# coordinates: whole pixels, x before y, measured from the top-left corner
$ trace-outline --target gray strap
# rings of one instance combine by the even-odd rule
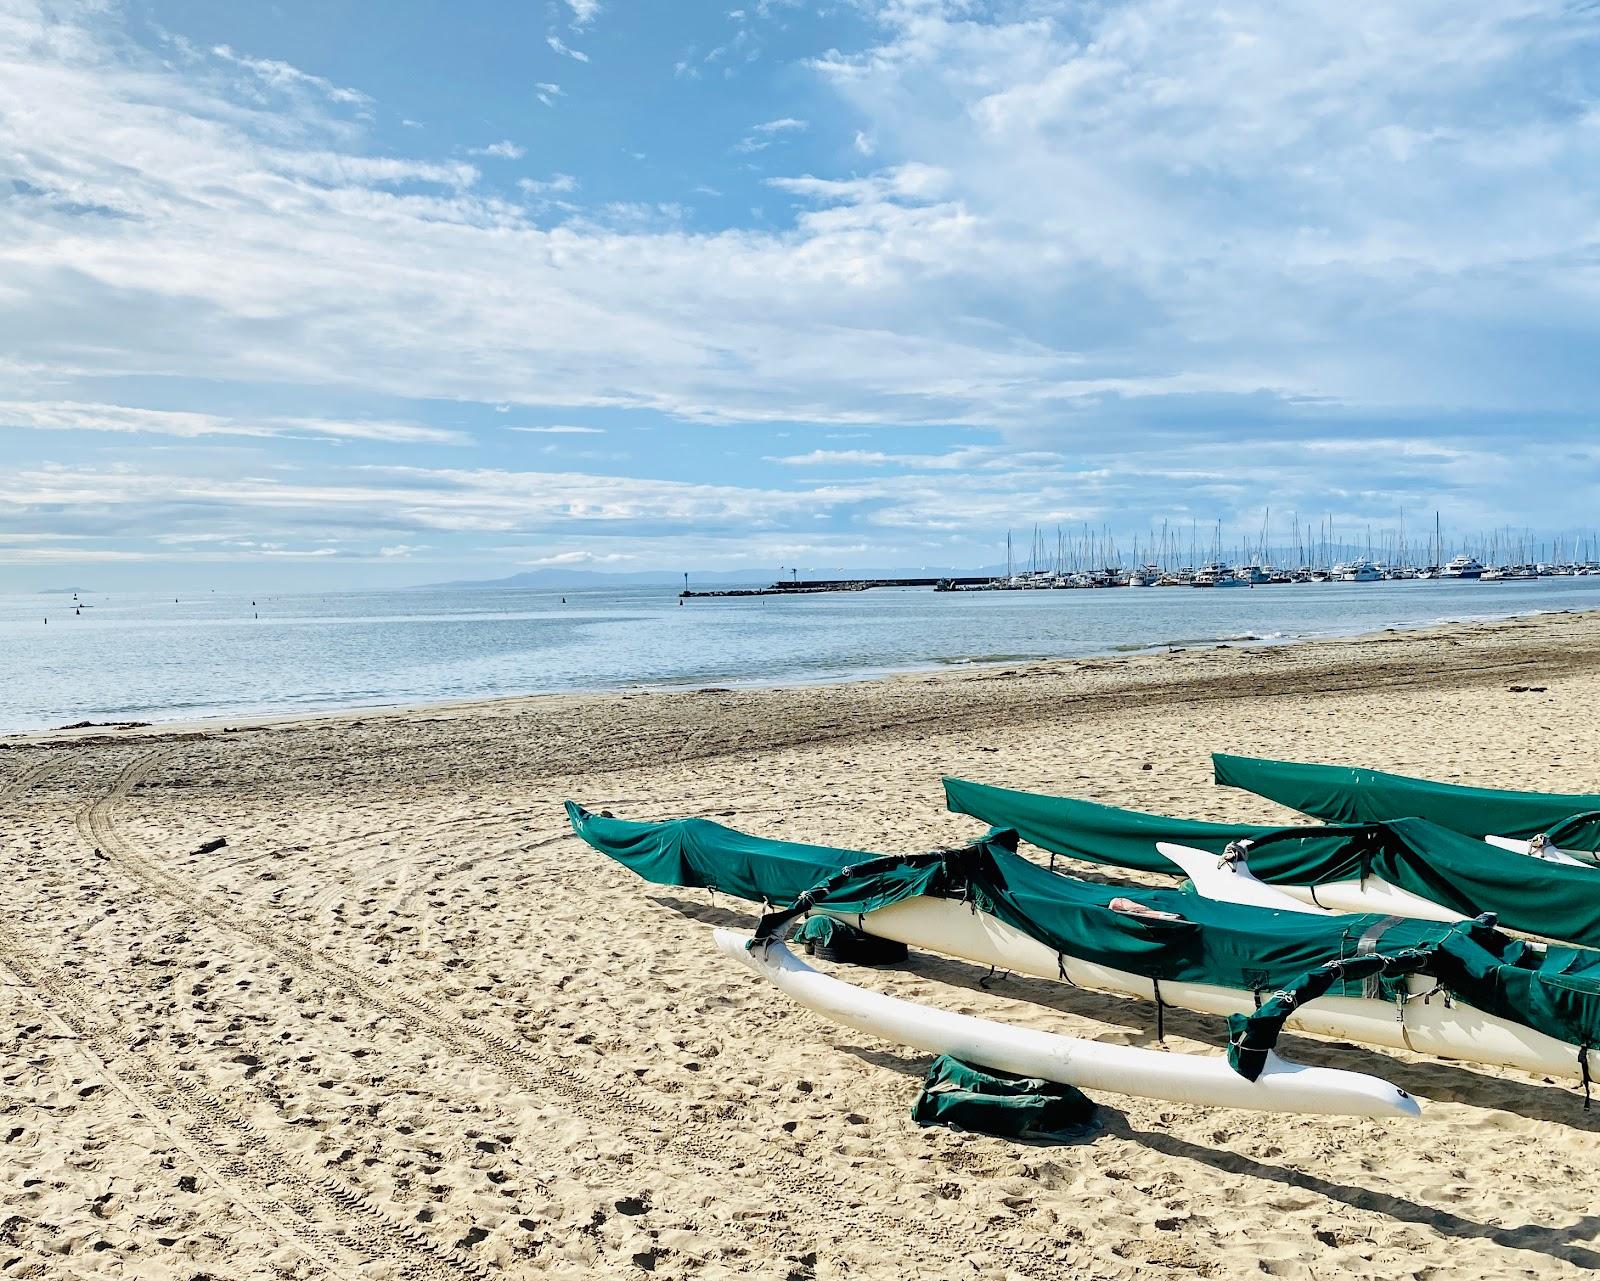
[[[1400,916],[1392,915],[1383,918],[1371,925],[1359,938],[1356,949],[1357,956],[1374,954],[1382,936],[1392,927],[1406,918]],[[1381,999],[1381,989],[1379,977],[1374,975],[1363,980],[1363,995],[1370,999]]]

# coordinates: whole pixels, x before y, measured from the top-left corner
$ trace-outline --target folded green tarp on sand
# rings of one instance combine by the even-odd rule
[[[1423,818],[1470,837],[1495,835],[1527,840],[1543,835],[1563,849],[1600,851],[1600,795],[1523,792],[1443,783],[1361,768],[1285,762],[1217,753],[1212,756],[1215,782],[1255,793],[1304,814],[1335,823],[1360,823],[1405,818]]]
[[[1097,1106],[1075,1087],[1034,1078],[1023,1078],[989,1069],[974,1067],[948,1055],[940,1055],[929,1068],[911,1117],[922,1125],[942,1124],[991,1135],[1060,1141],[1081,1136],[1091,1127]]]
[[[1221,854],[1241,847],[1249,873],[1261,881],[1307,887],[1375,877],[1471,918],[1490,911],[1508,928],[1586,947],[1600,948],[1600,866],[1579,866],[1542,860],[1499,848],[1419,818],[1358,824],[1278,827],[1185,820],[1112,807],[1081,800],[1015,791],[948,777],[944,781],[948,808],[995,826],[1014,828],[1025,841],[1053,853],[1098,863],[1175,874],[1181,870],[1157,851],[1156,842],[1167,842]]]

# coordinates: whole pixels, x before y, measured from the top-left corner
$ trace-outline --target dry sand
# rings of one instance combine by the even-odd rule
[[[1207,650],[801,689],[548,698],[238,726],[33,736],[0,743],[0,818],[6,885],[0,922],[0,1277],[748,1277],[1568,1277],[1600,1265],[1600,1117],[1564,1086],[1299,1037],[1286,1042],[1296,1058],[1379,1073],[1432,1101],[1421,1124],[1276,1117],[1103,1097],[1103,1131],[1073,1146],[1032,1146],[914,1126],[907,1115],[926,1059],[836,1028],[792,1007],[711,950],[709,924],[750,920],[743,904],[646,886],[568,836],[558,803],[568,796],[636,818],[708,814],[758,833],[895,852],[965,841],[977,825],[941,810],[941,772],[1201,817],[1281,818],[1271,804],[1209,786],[1210,749],[1351,762],[1485,784],[1599,791],[1600,617],[1554,617],[1283,648]],[[919,954],[905,967],[857,976],[883,990],[1043,1028],[1134,1044],[1151,1040],[1150,1006],[1012,978],[981,989],[975,968]],[[1173,1049],[1215,1048],[1221,1023],[1179,1013],[1166,1020]]]

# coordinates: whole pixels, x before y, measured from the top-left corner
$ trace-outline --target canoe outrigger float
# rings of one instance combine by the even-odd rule
[[[1178,819],[1067,798],[1025,793],[947,777],[944,783],[948,807],[992,825],[1015,828],[1026,842],[1055,854],[1108,865],[1188,875],[1200,893],[1227,901],[1286,907],[1283,898],[1336,912],[1374,912],[1438,921],[1453,921],[1492,912],[1504,928],[1586,948],[1600,948],[1600,864],[1530,858],[1417,818],[1355,824],[1275,827]],[[1252,883],[1267,883],[1270,892],[1253,888]]]
[[[1572,851],[1600,851],[1600,795],[1523,792],[1449,784],[1353,767],[1295,763],[1217,753],[1212,756],[1215,783],[1255,793],[1304,814],[1333,823],[1363,823],[1411,817],[1425,819],[1461,834],[1480,839],[1499,837]]]
[[[1386,1117],[1415,1117],[1421,1113],[1416,1099],[1388,1083],[1366,1074],[1295,1064],[1270,1053],[1260,1075],[1252,1081],[1236,1072],[1226,1060],[1115,1045],[1015,1027],[875,993],[812,970],[775,939],[760,941],[720,928],[713,933],[718,947],[766,978],[797,1003],[845,1026],[934,1054],[947,1054],[988,1068],[1093,1090],[1197,1104],[1281,1112]]]
[[[1328,917],[1220,903],[1172,889],[1121,890],[1052,872],[1015,854],[1016,833],[996,831],[966,849],[890,857],[756,838],[699,818],[635,824],[568,805],[573,828],[588,843],[655,884],[709,888],[785,909],[764,919],[760,939],[774,938],[773,924],[808,911],[840,918],[868,933],[984,965],[1157,1002],[1157,1027],[1167,1005],[1228,1016],[1230,1064],[1246,1079],[1258,1080],[1284,1025],[1352,1041],[1587,1080],[1587,1047],[1600,1042],[1600,954],[1577,949],[1547,949],[1503,934],[1488,919],[1434,923],[1376,915]]]

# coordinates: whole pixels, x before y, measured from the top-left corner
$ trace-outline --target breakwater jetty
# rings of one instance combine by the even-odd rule
[[[682,590],[679,598],[721,598],[763,596],[780,596],[867,590],[875,588],[975,588],[989,583],[993,580],[988,576],[962,577],[934,577],[841,579],[837,580],[792,580],[776,582],[767,587],[706,590]]]

